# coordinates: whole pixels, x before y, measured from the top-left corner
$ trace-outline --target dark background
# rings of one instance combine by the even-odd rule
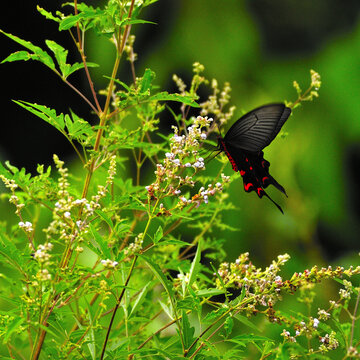
[[[230,193],[239,210],[226,213],[223,220],[241,231],[219,234],[227,239],[229,260],[233,260],[240,252],[249,251],[258,262],[267,264],[276,254],[288,252],[293,258],[293,268],[331,262],[343,264],[358,263],[360,224],[360,118],[360,42],[359,1],[325,0],[284,1],[194,0],[173,1],[161,0],[143,13],[143,18],[157,23],[157,25],[139,25],[134,28],[137,38],[134,50],[140,55],[136,65],[139,77],[147,66],[157,73],[157,84],[168,89],[174,89],[171,78],[174,72],[188,81],[191,77],[191,66],[196,60],[205,65],[207,78],[216,78],[220,85],[229,80],[233,88],[232,101],[237,106],[236,117],[264,103],[296,99],[296,93],[291,84],[296,79],[305,90],[309,83],[309,70],[313,68],[321,74],[323,83],[319,99],[296,110],[283,129],[289,134],[285,139],[279,138],[265,151],[265,156],[271,163],[271,174],[286,188],[289,198],[285,200],[275,189],[268,191],[275,201],[279,201],[285,211],[284,216],[268,201],[243,192],[241,179],[232,183]],[[90,121],[94,121],[87,105],[51,71],[39,63],[29,61],[25,63],[5,63],[0,66],[2,85],[1,108],[0,161],[10,160],[13,165],[34,171],[38,163],[51,164],[53,152],[68,162],[74,158],[73,150],[64,137],[49,125],[14,104],[10,99],[19,99],[46,105],[60,112],[68,112],[69,108]],[[52,39],[69,49],[69,60],[79,61],[72,41],[67,32],[58,33],[56,24],[42,17],[36,10],[34,2],[27,1],[20,5],[8,4],[2,9],[0,29],[30,41],[45,49],[45,39]],[[99,63],[101,67],[92,71],[98,91],[107,85],[101,74],[110,75],[113,58],[112,45],[93,35],[88,35],[88,60]],[[1,59],[22,48],[2,34],[0,38]],[[68,78],[91,98],[85,78],[79,74]],[[118,77],[124,82],[130,81],[129,66],[124,64]],[[38,1],[39,6],[51,11],[55,10],[54,2]],[[209,171],[215,171],[219,164],[215,160],[209,166]],[[168,122],[164,115],[161,127],[166,130]],[[225,171],[232,175],[230,164]]]

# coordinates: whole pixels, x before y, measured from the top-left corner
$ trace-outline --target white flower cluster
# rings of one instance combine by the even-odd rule
[[[50,260],[51,256],[49,253],[53,248],[53,244],[51,243],[47,243],[43,244],[40,244],[34,254],[34,258],[41,263],[46,263]]]
[[[235,110],[235,106],[230,107],[226,113],[223,108],[228,104],[230,100],[230,96],[231,88],[229,83],[225,82],[224,86],[222,91],[219,90],[217,81],[213,78],[211,85],[213,92],[208,98],[208,100],[200,104],[202,108],[200,115],[205,116],[210,114],[214,114],[217,118],[219,122],[219,125],[222,125],[228,121],[233,115]]]
[[[34,231],[33,226],[31,222],[27,221],[26,222],[20,221],[18,224],[18,226],[24,230],[24,231],[28,233],[32,233]]]
[[[68,193],[68,188],[70,185],[67,180],[68,174],[68,170],[63,167],[64,162],[60,161],[58,157],[54,154],[54,161],[60,176],[58,182],[59,190],[57,194],[58,198],[54,206],[53,215],[53,220],[50,224],[44,231],[47,236],[47,240],[49,241],[55,236],[60,235],[60,238],[66,242],[70,242],[80,235],[88,232],[89,217],[93,215],[96,210],[101,208],[100,200],[107,195],[107,188],[111,186],[116,172],[116,156],[110,156],[108,174],[106,181],[106,186],[98,185],[98,190],[96,194],[92,196],[90,200],[86,199],[87,198],[76,199]],[[76,225],[75,232],[74,231],[74,225]],[[81,218],[79,219],[79,214],[81,214]]]
[[[124,251],[124,253],[126,256],[130,256],[131,255],[139,252],[142,248],[143,243],[144,239],[143,233],[140,233],[137,237],[136,235],[134,242],[130,244],[129,245]]]
[[[51,280],[51,275],[47,269],[41,269],[41,271],[40,269],[36,275],[36,278],[40,281],[47,281]]]
[[[110,269],[114,269],[119,263],[117,261],[113,261],[109,259],[105,259],[107,260],[101,260],[101,264],[106,268]]]
[[[193,168],[195,172],[205,168],[205,163],[204,158],[198,156],[199,142],[206,137],[206,133],[213,119],[205,117],[199,116],[193,120],[193,124],[187,128],[187,134],[180,135],[177,127],[173,126],[174,134],[170,140],[170,151],[166,152],[163,162],[156,165],[155,175],[156,179],[154,183],[145,187],[150,198],[156,198],[159,194],[156,193],[160,191],[167,194],[180,195],[182,191],[178,188],[184,185],[193,187],[195,183],[192,176],[182,174],[184,168]],[[179,200],[184,204],[191,203],[183,197]],[[162,186],[163,182],[169,186]]]

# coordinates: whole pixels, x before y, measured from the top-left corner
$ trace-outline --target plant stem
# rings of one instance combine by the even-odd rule
[[[103,360],[105,353],[106,347],[109,339],[110,333],[114,320],[118,307],[119,307],[125,292],[135,266],[136,262],[138,258],[138,255],[135,255],[132,262],[127,278],[124,284],[124,286],[118,299],[114,309],[112,315],[107,331],[100,358],[100,360]]]
[[[359,290],[357,297],[355,305],[353,314],[352,315],[352,322],[351,329],[350,342],[349,347],[352,347],[354,334],[355,325],[356,317],[356,312],[357,314],[360,298],[360,292]]]

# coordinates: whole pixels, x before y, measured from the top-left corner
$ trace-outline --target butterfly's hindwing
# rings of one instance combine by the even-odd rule
[[[275,187],[286,195],[286,191],[269,173],[270,163],[264,159],[262,150],[260,153],[252,153],[245,151],[239,151],[239,149],[234,148],[230,145],[225,145],[228,158],[236,164],[236,170],[233,165],[234,170],[239,172],[243,180],[244,190],[247,192],[255,191],[259,198],[266,196],[278,207],[281,212],[283,212],[280,206],[263,190],[270,185],[274,185]]]

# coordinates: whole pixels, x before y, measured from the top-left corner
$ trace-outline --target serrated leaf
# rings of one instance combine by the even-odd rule
[[[154,236],[153,242],[155,243],[153,244],[157,244],[162,238],[163,236],[163,230],[161,226],[159,226]]]
[[[148,266],[161,283],[165,289],[171,301],[172,300],[174,299],[174,294],[173,290],[172,285],[161,270],[159,266],[147,257],[143,255],[139,255],[140,258],[145,261]]]
[[[157,23],[149,21],[138,19],[125,19],[121,21],[119,25],[122,26],[126,25],[139,24],[152,24],[156,25]]]
[[[161,245],[173,245],[181,247],[186,246],[190,246],[190,244],[184,241],[176,239],[166,239],[168,240],[163,240],[161,243]]]
[[[259,341],[264,342],[266,341],[273,342],[271,339],[264,336],[262,336],[251,334],[240,334],[242,335],[238,335],[230,339],[226,339],[225,341],[227,341],[239,343],[246,343]]]
[[[227,317],[224,323],[224,329],[227,337],[232,333],[233,325],[234,325],[233,318],[229,316],[230,317]]]
[[[150,69],[146,69],[142,78],[140,85],[140,90],[139,90],[141,94],[144,93],[145,93],[149,90],[150,90],[152,82],[153,81],[155,77],[155,73],[151,70]]]
[[[189,348],[193,342],[194,341],[194,337],[195,329],[190,324],[186,310],[182,310],[181,327],[185,348]]]
[[[95,210],[95,213],[101,217],[109,226],[113,231],[114,227],[114,226],[111,219],[107,216],[107,214],[100,210]]]
[[[161,92],[154,95],[150,96],[148,100],[153,101],[151,100],[162,101],[175,101],[180,102],[193,107],[200,107],[190,96],[186,96],[178,94],[169,94],[169,93],[165,91],[166,92]]]
[[[55,70],[55,65],[52,58],[47,52],[43,50],[39,47],[34,45],[30,42],[22,39],[14,35],[5,32],[1,30],[0,31],[0,32],[29,50],[33,52],[33,54],[29,54],[31,58],[31,59],[36,60],[41,62],[53,70]],[[2,61],[4,62],[6,59]]]
[[[89,223],[90,230],[93,236],[96,243],[100,249],[103,257],[103,259],[111,259],[111,252],[108,246],[108,244],[104,239],[98,232],[95,227],[92,223]]]
[[[92,7],[87,7],[86,10],[76,15],[72,15],[65,17],[67,18],[62,19],[59,25],[59,29],[60,31],[65,30],[67,30],[76,25],[79,21],[84,20],[88,20],[88,21],[97,19],[104,15],[105,13],[103,10],[91,8]]]
[[[189,274],[189,280],[188,284],[190,288],[196,279],[197,275],[200,270],[200,266],[201,250],[201,243],[199,240],[196,253],[194,258],[192,262]]]
[[[23,266],[24,259],[20,250],[16,247],[14,243],[3,234],[5,233],[0,232],[0,256],[2,256],[7,262],[11,263],[15,263],[20,270]]]
[[[147,292],[150,285],[148,282],[139,294],[135,300],[134,304],[132,307],[128,318],[130,319],[133,314],[135,314],[136,311],[139,306],[140,306],[143,301],[145,297]]]
[[[205,297],[214,296],[222,294],[226,293],[225,292],[224,290],[217,289],[213,288],[215,289],[205,289],[197,291],[196,294],[198,296]]]
[[[64,133],[65,123],[63,117],[64,116],[57,116],[56,111],[45,106],[31,103],[24,101],[19,101],[13,100],[14,102],[25,109],[30,112],[47,122],[53,126],[61,132]]]
[[[39,13],[45,17],[47,19],[52,20],[59,23],[61,20],[60,18],[53,16],[51,12],[49,12],[37,5],[37,9]]]
[[[234,318],[240,322],[244,325],[245,325],[251,328],[256,331],[258,331],[259,330],[257,326],[255,326],[252,322],[248,320],[248,318],[242,315],[238,314],[237,314],[233,316],[235,317]]]
[[[13,333],[17,331],[20,326],[24,321],[24,319],[20,317],[15,317],[9,325],[7,326],[5,335],[4,336],[2,342],[4,344],[6,344]]]
[[[63,78],[66,78],[69,70],[70,69],[70,65],[66,63],[68,52],[68,50],[67,50],[60,45],[55,42],[56,41],[50,40],[46,40],[45,42],[49,49],[54,53],[55,57],[60,69]]]
[[[66,77],[70,76],[71,74],[85,67],[84,66],[84,65],[85,64],[76,62],[77,63],[72,64],[69,69],[67,73]],[[91,62],[86,62],[87,67],[99,67],[99,65],[95,63]]]
[[[30,53],[26,51],[18,51],[13,53],[3,60],[1,63],[19,61],[24,61],[31,60],[32,58]]]

